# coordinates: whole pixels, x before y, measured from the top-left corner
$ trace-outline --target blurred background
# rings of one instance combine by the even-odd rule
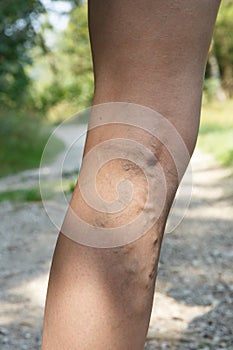
[[[16,2],[11,1],[5,2],[1,0],[1,11],[0,76],[0,100],[1,104],[0,119],[0,159],[1,163],[0,176],[4,176],[22,170],[38,166],[44,144],[47,137],[45,129],[61,121],[84,108],[90,106],[93,94],[93,77],[87,26],[87,16],[86,5],[79,0],[70,1],[40,0],[20,0]],[[209,54],[204,87],[202,122],[199,141],[199,146],[205,150],[212,152],[223,165],[233,165],[232,133],[233,81],[233,0],[223,0]]]
[[[72,115],[90,106],[93,95],[93,77],[87,23],[87,7],[85,1],[77,0],[58,1],[54,0],[0,0],[0,170],[1,250],[0,254],[1,260],[0,349],[39,349],[44,298],[50,261],[57,233],[43,211],[38,183],[38,171],[43,149],[54,127]],[[233,319],[232,314],[233,288],[231,272],[232,261],[233,199],[232,181],[233,163],[233,0],[223,0],[218,17],[209,53],[204,84],[201,126],[194,161],[194,186],[192,203],[187,217],[178,229],[166,238],[162,253],[160,265],[157,298],[158,307],[153,311],[147,347],[151,349],[233,349]],[[53,137],[53,146],[47,160],[51,164],[64,149],[66,140],[62,137]],[[64,186],[67,193],[72,193],[78,169],[70,173]],[[85,116],[80,123],[86,123]]]

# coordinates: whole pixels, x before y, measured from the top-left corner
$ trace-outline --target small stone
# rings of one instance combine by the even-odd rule
[[[225,348],[227,345],[225,342],[222,342],[218,345],[220,345],[221,349]]]
[[[221,284],[217,284],[216,287],[216,291],[219,292],[224,292],[225,291],[225,287]]]
[[[9,338],[8,337],[5,337],[2,339],[2,343],[5,344],[9,343]]]
[[[31,338],[31,334],[28,332],[26,333],[25,333],[24,337],[27,339]]]
[[[1,327],[3,328],[0,328],[0,334],[3,335],[8,335],[9,334],[9,330],[5,328]]]
[[[26,345],[22,345],[21,349],[24,350],[29,350],[29,347]]]

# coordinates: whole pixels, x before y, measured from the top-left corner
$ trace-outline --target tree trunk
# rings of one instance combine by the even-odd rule
[[[217,58],[214,52],[214,49],[212,49],[209,55],[208,62],[210,69],[210,78],[215,82],[216,86],[216,96],[217,100],[222,101],[223,101],[226,99],[226,95],[223,89],[221,81],[221,76],[220,72],[219,65]]]

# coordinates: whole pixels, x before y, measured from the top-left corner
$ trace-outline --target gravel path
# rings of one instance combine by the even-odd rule
[[[168,349],[177,350],[193,349],[216,350],[233,350],[233,278],[232,274],[233,254],[233,241],[232,237],[233,227],[233,187],[229,171],[218,167],[211,157],[196,152],[192,160],[194,181],[192,201],[186,216],[178,227],[172,233],[166,234],[161,255],[157,285],[147,343],[145,349],[150,350]],[[57,231],[47,216],[41,203],[16,203],[4,202],[0,204],[1,220],[0,237],[1,241],[0,254],[0,273],[1,281],[0,304],[0,350],[26,349],[35,350],[40,349],[42,317],[50,262],[57,235]],[[30,173],[28,177],[24,174],[24,185],[28,186],[37,180],[37,173]],[[0,190],[6,189],[12,182],[8,179],[0,180]],[[55,216],[59,217],[60,213],[51,201]],[[15,177],[15,184],[19,183],[20,177]],[[179,207],[175,209],[178,215]]]

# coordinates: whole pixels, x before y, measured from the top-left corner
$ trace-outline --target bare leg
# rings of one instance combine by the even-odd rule
[[[198,128],[204,70],[208,49],[220,0],[185,0],[173,1],[149,0],[145,1],[133,0],[89,0],[89,21],[95,73],[95,89],[94,104],[115,101],[123,101],[135,103],[150,107],[165,116],[176,128],[182,137],[191,155],[195,145]],[[142,350],[144,345],[150,317],[158,259],[166,218],[177,188],[177,180],[167,175],[168,190],[165,208],[159,220],[149,232],[136,241],[125,246],[105,249],[88,247],[74,242],[60,234],[54,256],[47,298],[43,338],[43,350],[87,349]],[[116,220],[115,225],[134,216],[145,194],[145,184],[137,169],[127,169],[122,160],[107,165],[99,175],[99,187],[102,194],[108,196],[110,191],[106,174],[123,178],[131,178],[134,183],[137,199],[128,211]],[[106,138],[116,137],[120,132],[129,137],[133,131],[128,128],[119,131],[116,127],[108,126],[104,133],[102,129],[87,133],[86,151]],[[80,211],[90,223],[96,219],[95,214],[82,200],[77,186],[71,204],[75,210]],[[158,145],[154,152],[167,173],[174,165],[164,149]],[[137,137],[151,147],[148,137],[143,133]],[[155,195],[159,203],[159,191]]]

